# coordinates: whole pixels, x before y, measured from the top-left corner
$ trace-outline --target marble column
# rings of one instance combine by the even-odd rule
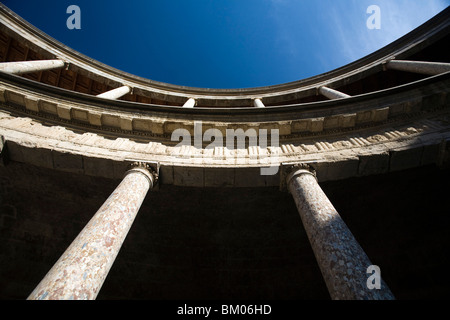
[[[265,106],[261,100],[257,98],[258,99],[254,99],[254,106],[258,108],[264,108]]]
[[[190,98],[184,103],[183,107],[186,108],[193,108],[195,105],[195,99],[191,98]]]
[[[29,296],[27,300],[94,300],[99,292],[144,199],[148,191],[156,182],[157,176],[147,164],[136,163],[125,175],[122,181],[51,269]]]
[[[54,60],[32,60],[28,61],[6,62],[0,63],[0,70],[7,73],[18,74],[33,73],[32,72],[48,70],[58,68],[64,67],[65,62],[61,60],[56,59]]]
[[[322,85],[319,89],[319,92],[324,96],[330,99],[339,99],[351,97],[351,96],[336,90],[323,86]]]
[[[122,86],[120,87],[119,87],[97,95],[97,97],[99,97],[112,100],[118,99],[123,96],[131,92],[131,88],[128,86]]]
[[[392,60],[387,62],[385,66],[388,69],[411,72],[429,75],[434,75],[450,71],[450,63],[436,62],[417,61],[401,60]]]
[[[380,276],[380,289],[374,288],[369,290],[368,278],[372,275],[366,271],[372,264],[334,207],[320,187],[316,179],[315,172],[307,165],[299,164],[287,168],[286,185],[293,197],[317,261],[331,297],[335,300],[358,300],[367,299],[371,300],[394,299],[393,295]]]

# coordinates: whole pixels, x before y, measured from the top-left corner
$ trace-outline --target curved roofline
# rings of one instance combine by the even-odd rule
[[[366,56],[339,68],[311,77],[291,82],[268,86],[237,89],[216,89],[182,86],[148,79],[125,72],[100,62],[72,49],[33,26],[4,5],[0,3],[0,19],[3,24],[11,26],[14,31],[29,42],[33,47],[37,47],[69,63],[96,75],[107,78],[113,82],[130,85],[139,90],[158,91],[162,94],[173,95],[184,98],[192,97],[202,99],[218,99],[232,96],[235,99],[249,99],[256,97],[291,94],[298,91],[311,90],[321,85],[339,83],[346,77],[345,83],[351,82],[351,77],[356,77],[353,82],[361,78],[356,75],[363,72],[370,73],[380,71],[383,63],[394,58],[400,58],[419,50],[423,41],[435,36],[439,37],[440,32],[449,27],[450,6],[423,24],[402,37],[382,48]]]
[[[313,112],[319,114],[324,113],[329,114],[334,113],[338,113],[340,107],[346,108],[350,105],[358,105],[358,109],[363,109],[367,106],[371,105],[371,101],[378,105],[383,98],[395,95],[406,95],[414,90],[423,90],[427,87],[445,87],[450,80],[450,72],[446,72],[442,73],[404,84],[393,87],[352,96],[345,99],[328,100],[306,103],[269,106],[262,108],[247,107],[225,108],[204,107],[202,108],[184,108],[180,106],[151,104],[119,100],[109,100],[83,93],[73,91],[43,83],[34,81],[17,75],[0,72],[0,78],[3,83],[7,83],[13,86],[17,86],[24,90],[68,101],[114,110],[130,112],[145,112],[160,113],[174,115],[179,114],[183,116],[228,116],[257,116],[262,119],[269,118],[274,120],[274,117],[279,118],[283,114],[300,114]]]

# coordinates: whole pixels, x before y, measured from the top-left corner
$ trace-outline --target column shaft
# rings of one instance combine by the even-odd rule
[[[68,248],[30,295],[28,300],[42,300],[95,299],[116,257],[125,238],[148,191],[153,185],[153,177],[145,168],[134,168],[127,172],[126,176]]]
[[[258,99],[254,99],[254,106],[258,108],[265,108],[265,106],[261,100],[257,98]]]
[[[58,68],[62,67],[65,65],[64,61],[56,59],[57,60],[38,60],[28,61],[8,62],[0,63],[0,71],[7,72],[5,73],[20,74],[29,73],[37,71],[41,71]]]
[[[319,92],[326,97],[330,99],[338,99],[351,97],[351,96],[336,90],[323,86],[322,85],[319,89]]]
[[[195,105],[195,100],[193,98],[189,98],[184,104],[183,107],[186,108],[193,108]]]
[[[381,289],[368,289],[367,280],[371,274],[367,274],[367,268],[372,264],[367,256],[318,184],[314,175],[306,169],[299,169],[288,176],[286,182],[289,190],[293,197],[316,258],[319,266],[332,299],[390,299],[394,298],[386,284],[381,279]]]
[[[434,62],[417,61],[397,60],[390,60],[386,65],[386,69],[392,69],[402,71],[412,72],[430,75],[434,75],[450,71],[450,63]]]
[[[100,94],[96,96],[99,97],[112,100],[118,99],[123,96],[131,92],[131,88],[128,86],[121,86],[123,87],[116,88]]]

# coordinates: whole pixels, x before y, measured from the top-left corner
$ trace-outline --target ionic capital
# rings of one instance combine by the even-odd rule
[[[150,185],[151,189],[152,188],[157,184],[159,177],[158,167],[154,168],[150,163],[144,162],[136,161],[130,164],[129,163],[128,169],[125,174],[126,176],[128,173],[135,172],[139,172],[143,174],[148,178]]]
[[[283,191],[287,191],[287,187],[289,183],[292,178],[298,175],[305,174],[309,174],[313,176],[317,181],[316,173],[315,169],[310,165],[306,163],[282,163],[281,167],[280,178],[280,190]]]

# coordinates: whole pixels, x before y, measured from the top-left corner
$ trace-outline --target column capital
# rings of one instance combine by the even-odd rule
[[[317,181],[316,173],[315,169],[309,164],[305,163],[298,162],[298,163],[281,163],[280,182],[280,191],[288,191],[287,185],[288,186],[290,180],[294,177],[301,174],[308,174],[313,175]]]
[[[159,163],[150,163],[138,161],[136,161],[129,164],[128,169],[125,173],[125,175],[126,175],[131,172],[139,172],[145,175],[148,179],[150,183],[150,189],[152,189],[157,185],[159,178]]]

